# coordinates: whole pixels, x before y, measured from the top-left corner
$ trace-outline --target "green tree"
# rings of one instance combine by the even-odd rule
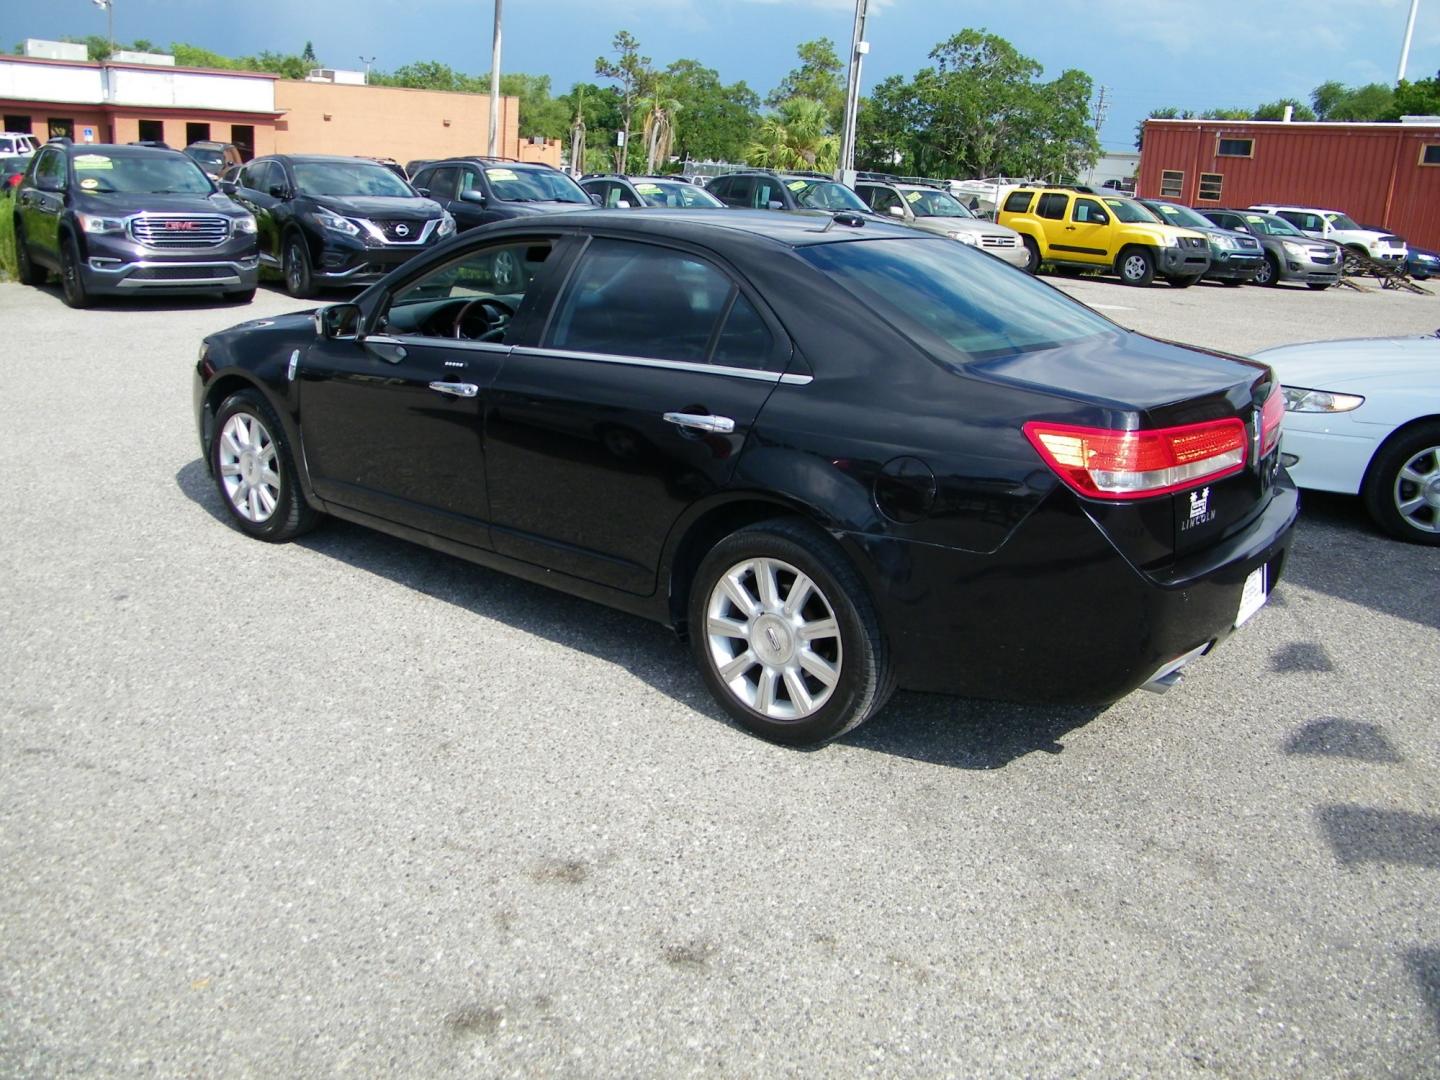
[[[748,153],[748,162],[753,165],[778,169],[810,169],[828,172],[835,170],[838,162],[839,140],[830,130],[830,119],[825,103],[807,98],[791,98],[782,103],[777,112],[762,119]]]
[[[1328,121],[1379,121],[1387,119],[1394,103],[1394,90],[1385,84],[1374,83],[1352,88],[1332,80],[1318,86],[1311,92],[1311,103],[1318,119]]]
[[[617,59],[609,60],[604,57],[596,58],[595,73],[616,83],[621,99],[621,124],[620,131],[623,135],[623,145],[617,146],[615,153],[615,172],[628,172],[626,161],[631,155],[631,133],[634,114],[638,102],[648,91],[655,74],[649,57],[640,55],[638,41],[627,30],[620,30],[612,40],[612,51],[617,54]]]
[[[671,95],[681,106],[674,129],[673,155],[682,159],[735,161],[743,158],[758,123],[759,98],[743,81],[726,86],[721,82],[718,72],[692,59],[681,59],[669,64],[663,74]]]
[[[1440,71],[1435,77],[1414,82],[1403,80],[1395,87],[1391,108],[1384,119],[1396,120],[1405,115],[1440,115]]]
[[[315,66],[319,63],[311,41],[307,40],[304,45],[301,55],[301,59],[308,64]]]
[[[916,87],[901,76],[895,75],[885,79],[876,85],[869,96],[861,100],[857,119],[856,160],[858,168],[879,171],[900,171],[921,175],[927,172],[926,159],[929,146],[925,139],[927,123],[921,96]]]
[[[677,114],[683,109],[682,103],[673,95],[670,80],[661,74],[653,79],[640,105],[643,127],[643,142],[646,159],[645,172],[650,175],[662,170],[669,159],[673,145]]]
[[[473,80],[445,64],[434,61],[421,61],[401,66],[391,73],[372,72],[371,82],[375,84],[430,90],[453,91],[474,90],[475,85]]]
[[[1283,120],[1286,107],[1291,107],[1293,111],[1292,120],[1297,121],[1316,121],[1316,115],[1309,106],[1293,98],[1284,98],[1277,101],[1264,104],[1256,108],[1250,119],[1257,120]]]
[[[836,52],[835,44],[827,36],[802,43],[796,48],[800,66],[790,71],[767,97],[765,103],[776,110],[793,97],[820,101],[826,109],[829,128],[832,132],[839,131],[843,124],[847,76],[846,69]]]
[[[1193,119],[1196,114],[1188,110],[1182,111],[1174,107],[1168,106],[1151,110],[1145,119]],[[1142,120],[1137,123],[1135,133],[1135,145],[1137,150],[1143,149],[1143,142],[1144,128],[1146,120]]]

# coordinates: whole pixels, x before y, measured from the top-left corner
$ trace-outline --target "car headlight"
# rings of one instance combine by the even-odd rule
[[[1163,246],[1169,248],[1179,248],[1183,246],[1182,241],[1180,237],[1172,234],[1165,237]]]
[[[453,234],[456,230],[456,223],[453,215],[446,211],[444,212],[437,230],[437,236],[441,238],[447,237]]]
[[[123,220],[96,215],[81,213],[77,215],[83,231],[89,234],[123,233],[125,227]]]
[[[1287,241],[1283,241],[1283,247],[1288,254],[1297,258],[1304,258],[1308,256],[1308,251],[1304,245],[1298,243]]]
[[[323,208],[313,211],[312,218],[323,228],[346,235],[355,236],[359,234],[359,228],[351,220]]]
[[[952,239],[969,246],[978,246],[979,242],[979,238],[978,234],[972,232],[958,231],[952,231],[946,234]]]
[[[1217,250],[1228,251],[1236,250],[1237,246],[1235,240],[1229,237],[1216,235],[1210,237],[1212,246]]]
[[[1298,387],[1283,386],[1283,393],[1286,411],[1306,413],[1341,413],[1355,410],[1364,403],[1364,396],[1328,392]]]
[[[252,235],[257,233],[257,222],[253,215],[246,214],[246,215],[233,219],[233,230],[236,235]]]

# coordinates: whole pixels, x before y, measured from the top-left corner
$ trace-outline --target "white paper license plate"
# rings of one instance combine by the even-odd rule
[[[1254,615],[1265,603],[1268,597],[1267,566],[1263,565],[1250,573],[1244,584],[1237,615],[1234,626],[1239,627]]]

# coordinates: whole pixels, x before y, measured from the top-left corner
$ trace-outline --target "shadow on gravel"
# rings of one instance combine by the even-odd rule
[[[1338,859],[1345,865],[1376,863],[1417,866],[1428,869],[1440,869],[1440,817],[1430,815],[1349,805],[1332,805],[1318,808],[1317,816]]]
[[[1413,950],[1406,955],[1406,961],[1419,986],[1422,997],[1431,1011],[1437,1037],[1440,1037],[1440,948]]]
[[[715,704],[694,666],[687,649],[663,626],[347,522],[331,520],[295,544],[435,598],[621,666],[656,689],[712,720],[734,726],[733,721]],[[1102,709],[1031,707],[900,692],[879,716],[839,741],[855,747],[941,765],[970,769],[996,769],[1035,750],[1060,753],[1059,737],[1093,719]],[[232,527],[202,460],[196,459],[183,466],[174,477],[180,490],[219,523]]]
[[[1321,717],[1307,723],[1285,743],[1285,752],[1291,755],[1308,756],[1341,757],[1372,764],[1399,764],[1404,760],[1392,744],[1382,728],[1378,725],[1332,717]]]
[[[1395,540],[1382,533],[1368,517],[1358,497],[1307,491],[1302,493],[1302,508],[1294,546],[1282,580],[1409,621],[1440,629],[1440,579],[1435,572],[1436,549]]]

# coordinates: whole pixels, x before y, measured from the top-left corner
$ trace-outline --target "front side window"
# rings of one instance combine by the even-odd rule
[[[872,209],[879,213],[887,213],[893,208],[902,207],[901,199],[898,193],[892,189],[879,187],[869,187],[861,190]]]
[[[437,200],[453,200],[456,196],[456,180],[457,170],[452,167],[436,168],[428,174],[426,185],[428,189],[430,197]]]
[[[975,218],[973,214],[962,204],[948,193],[936,190],[912,190],[905,192],[906,199],[916,217],[967,218]]]
[[[1278,215],[1304,232],[1324,233],[1324,223],[1318,215],[1294,211],[1281,211]]]
[[[194,162],[181,155],[162,154],[141,156],[115,155],[85,152],[75,154],[72,159],[75,181],[81,191],[97,193],[209,194],[213,189],[212,183]]]
[[[416,192],[389,170],[379,164],[344,161],[292,161],[292,167],[298,191],[308,196],[367,196],[413,198]]]
[[[588,196],[573,179],[559,170],[492,166],[485,169],[486,179],[495,197],[503,201],[525,202],[589,203]]]
[[[724,204],[707,192],[693,185],[680,181],[636,180],[633,188],[644,206],[679,208],[721,208]]]
[[[1267,214],[1248,214],[1244,216],[1245,223],[1262,235],[1299,237],[1303,235],[1289,222],[1280,216]]]
[[[598,239],[592,241],[579,261],[547,331],[544,346],[557,349],[701,363],[708,359],[717,328],[729,309],[737,291],[730,278],[712,264],[686,252],[629,241]]]
[[[505,344],[505,334],[551,252],[549,241],[524,240],[489,246],[441,266],[401,289],[392,299],[382,325],[387,333],[438,336]]]
[[[1103,224],[1108,222],[1108,216],[1097,201],[1090,199],[1077,199],[1072,217],[1075,222],[1087,224]]]
[[[63,156],[56,150],[47,150],[42,152],[41,157],[35,168],[35,175],[37,183],[44,182],[44,186],[54,190],[60,190],[64,188],[65,173]]]
[[[849,210],[864,211],[868,208],[851,189],[834,181],[822,180],[794,179],[786,181],[786,185],[799,207],[832,210]]]
[[[835,242],[798,248],[799,256],[846,289],[870,309],[883,313],[890,321],[922,342],[928,341],[939,355],[960,363],[1055,347],[1098,335],[1120,332],[1112,323],[1062,293],[974,249],[942,240],[888,238],[864,242]]]

